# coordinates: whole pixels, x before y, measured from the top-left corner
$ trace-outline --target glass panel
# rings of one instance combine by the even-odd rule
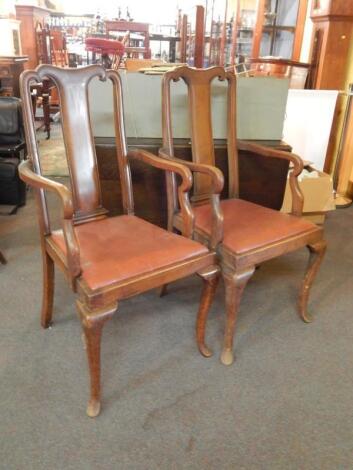
[[[294,33],[287,31],[281,31],[277,30],[275,36],[274,45],[272,55],[276,56],[280,56],[282,58],[286,59],[290,59],[292,55],[293,44],[294,40]]]
[[[272,30],[270,31],[266,31],[264,30],[262,34],[260,49],[260,57],[271,55],[271,46],[272,34]]]
[[[253,40],[253,32],[256,22],[256,18],[257,0],[239,0],[239,21],[238,25],[237,46],[236,55],[238,56],[238,60],[242,61],[243,56],[247,56],[251,55],[252,44]],[[233,14],[236,15],[238,11],[234,10]]]
[[[247,56],[251,54],[252,43],[253,39],[253,31],[250,29],[241,28],[239,32],[239,35],[237,39],[237,54]]]
[[[275,21],[276,15],[276,0],[267,0],[265,1],[264,12],[264,21],[263,25],[266,26],[273,25]]]
[[[298,13],[299,0],[279,0],[278,3],[276,21],[276,25],[287,26],[296,26],[297,17]]]

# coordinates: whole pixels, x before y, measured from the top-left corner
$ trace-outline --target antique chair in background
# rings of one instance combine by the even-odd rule
[[[61,31],[57,30],[51,30],[50,33],[51,57],[51,64],[60,67],[69,67],[69,61],[65,34]]]
[[[204,245],[192,240],[192,210],[188,197],[188,192],[192,184],[192,176],[188,168],[174,162],[170,162],[143,151],[135,150],[127,153],[123,116],[121,82],[117,71],[108,71],[97,65],[76,69],[65,69],[43,64],[34,71],[25,71],[21,77],[21,85],[29,158],[20,168],[21,178],[36,188],[43,261],[43,297],[41,323],[44,328],[49,327],[52,317],[54,282],[54,264],[58,265],[64,272],[73,290],[79,294],[77,305],[86,341],[91,383],[91,395],[87,410],[88,415],[92,417],[98,415],[100,408],[100,344],[103,324],[117,311],[118,301],[160,286],[165,283],[197,273],[205,280],[198,316],[198,325],[202,325],[212,300],[219,275],[215,253],[208,250]],[[91,79],[98,77],[102,80],[112,80],[114,93],[117,164],[119,168],[124,214],[107,218],[107,212],[102,206],[97,164],[88,106],[88,85]],[[71,190],[58,182],[42,177],[33,118],[30,91],[30,84],[34,81],[41,81],[45,78],[52,80],[58,88],[61,104],[62,126],[71,178]],[[183,236],[170,233],[135,216],[129,159],[134,159],[170,173],[174,172],[178,175],[180,183],[177,192],[184,223]],[[62,230],[51,231],[45,193],[46,190],[53,191],[59,196],[62,206]],[[199,342],[200,351],[207,352],[205,345]]]
[[[297,155],[246,142],[236,141],[236,76],[231,72],[225,72],[224,68],[195,69],[187,67],[180,67],[165,74],[162,82],[163,136],[163,148],[159,153],[168,161],[179,161],[174,158],[170,90],[171,81],[184,80],[188,88],[192,154],[193,163],[184,162],[194,173],[194,197],[195,231],[198,239],[213,249],[217,248],[226,290],[226,323],[223,350],[221,358],[222,362],[227,365],[233,363],[233,339],[237,314],[241,297],[247,282],[254,272],[256,265],[282,254],[307,246],[310,252],[310,262],[299,294],[299,312],[302,319],[306,322],[312,321],[307,309],[309,291],[324,254],[326,246],[321,228],[301,218],[303,199],[297,179],[303,168],[302,160]],[[239,198],[238,165],[238,149],[246,152],[248,158],[284,159],[291,162],[293,168],[290,173],[290,184],[293,198],[292,215],[284,214]],[[228,99],[227,141],[229,174],[228,199],[222,200],[218,208],[216,195],[220,190],[212,183],[217,175],[212,170],[215,164],[214,145],[212,134],[211,109],[211,81],[216,78],[227,83]],[[183,230],[183,223],[177,202],[175,176],[167,174],[168,196],[168,230]],[[224,231],[222,234],[222,216],[224,220]],[[205,331],[205,324],[200,330]]]

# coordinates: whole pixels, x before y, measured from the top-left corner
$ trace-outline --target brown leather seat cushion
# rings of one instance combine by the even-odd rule
[[[312,231],[320,229],[314,224],[301,218],[279,212],[239,199],[230,199],[221,201],[221,205],[224,216],[224,235],[223,246],[233,252],[241,254],[294,236]],[[194,208],[196,218],[195,223],[197,228],[201,230],[207,234],[211,234],[211,206],[208,204]]]
[[[91,222],[76,226],[75,230],[80,246],[80,255],[82,271],[82,277],[91,289],[96,289],[181,262],[208,252],[207,248],[196,242],[179,235],[171,233],[134,216],[123,215]],[[52,231],[51,238],[65,254],[66,248],[62,230]]]

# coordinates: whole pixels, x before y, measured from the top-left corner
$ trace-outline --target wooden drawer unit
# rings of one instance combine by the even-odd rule
[[[13,96],[20,97],[19,86],[19,77],[21,73],[24,69],[24,64],[27,62],[28,58],[27,56],[14,56],[12,57],[0,57],[0,96]]]

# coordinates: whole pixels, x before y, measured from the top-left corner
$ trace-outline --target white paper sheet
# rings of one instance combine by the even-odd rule
[[[338,94],[337,90],[309,90],[289,89],[283,133],[283,140],[292,146],[293,152],[297,154],[303,159],[312,162],[312,166],[319,170],[323,170],[332,124],[334,112]]]

